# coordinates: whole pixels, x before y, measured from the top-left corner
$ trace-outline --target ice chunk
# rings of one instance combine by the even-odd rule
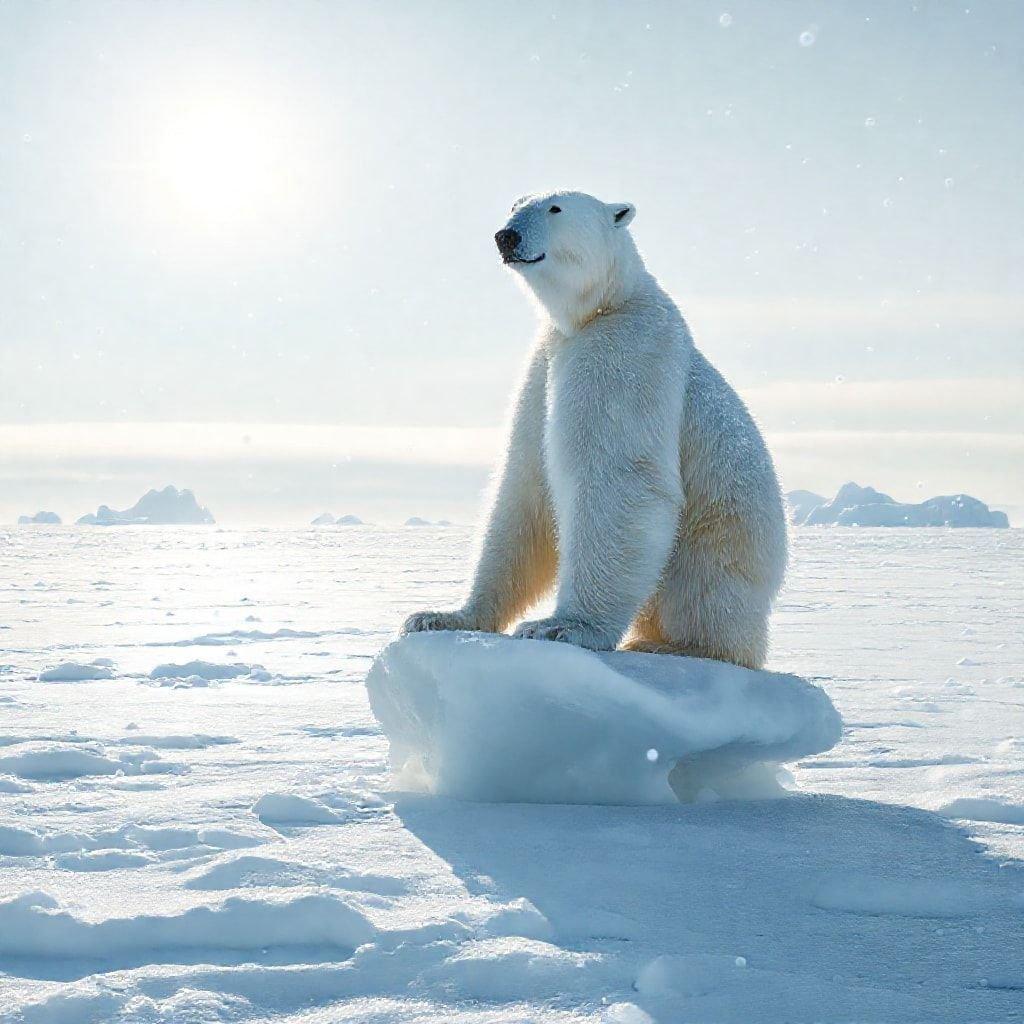
[[[294,826],[325,824],[337,824],[347,819],[344,815],[336,812],[319,799],[288,793],[268,793],[261,797],[253,806],[252,810],[264,824]]]
[[[106,659],[98,659],[90,664],[81,664],[74,662],[66,662],[54,667],[40,672],[38,676],[38,681],[47,682],[74,682],[111,679],[114,675],[109,665],[105,663]]]
[[[459,631],[404,635],[384,649],[373,664],[367,682],[371,706],[389,740],[391,768],[400,786],[474,800],[600,803],[654,803],[719,795],[749,795],[755,766],[777,764],[831,748],[841,736],[841,719],[822,690],[793,675],[752,671],[716,661],[623,652],[598,653],[563,644]],[[729,788],[739,779],[739,794]]]

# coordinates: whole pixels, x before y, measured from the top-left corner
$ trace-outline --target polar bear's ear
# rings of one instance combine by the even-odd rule
[[[609,204],[609,209],[612,213],[615,226],[620,227],[627,226],[634,218],[636,210],[632,204],[626,203]]]

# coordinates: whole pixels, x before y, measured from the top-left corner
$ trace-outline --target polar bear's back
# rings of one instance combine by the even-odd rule
[[[748,579],[764,585],[773,595],[781,584],[786,562],[786,526],[781,492],[770,455],[758,427],[738,394],[699,351],[693,350],[681,435],[681,467],[685,499],[680,529],[685,543],[706,547],[704,554],[735,569]]]

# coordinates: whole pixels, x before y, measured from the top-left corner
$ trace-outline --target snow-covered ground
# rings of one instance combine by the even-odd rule
[[[776,616],[771,669],[804,676],[825,688],[847,722],[841,745],[791,766],[793,795],[783,799],[643,806],[474,803],[391,790],[384,737],[371,715],[363,682],[373,658],[408,612],[453,602],[463,589],[468,533],[462,528],[243,531],[208,528],[36,528],[0,535],[0,1020],[47,1022],[550,1022],[1011,1021],[1024,1015],[1024,531],[796,530],[790,580]]]

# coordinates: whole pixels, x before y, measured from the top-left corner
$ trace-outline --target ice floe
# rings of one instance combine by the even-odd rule
[[[752,671],[715,661],[621,652],[598,653],[559,643],[517,640],[504,636],[450,632],[406,635],[390,644],[375,661],[367,680],[371,706],[390,742],[390,763],[399,786],[476,800],[602,803],[652,803],[736,795],[765,795],[775,765],[830,748],[841,738],[841,719],[822,690],[793,675]]]
[[[110,661],[103,659],[98,659],[90,663],[82,664],[71,661],[62,663],[49,669],[41,671],[37,677],[40,682],[75,682],[110,679],[114,677]]]

